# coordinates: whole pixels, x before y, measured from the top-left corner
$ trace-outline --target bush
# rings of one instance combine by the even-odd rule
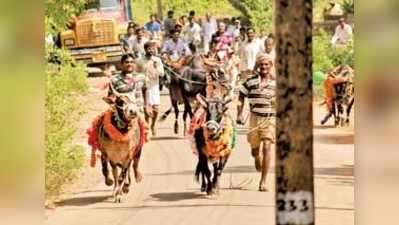
[[[45,191],[46,197],[58,194],[64,184],[71,180],[74,176],[77,169],[83,165],[84,157],[83,147],[72,145],[71,141],[75,132],[74,123],[83,112],[77,99],[79,95],[84,94],[87,90],[86,75],[84,65],[74,63],[67,51],[47,47],[45,59],[48,61],[50,56],[58,59],[59,64],[47,63],[45,69],[46,80],[45,105],[45,127],[46,131],[45,136]]]
[[[325,72],[330,70],[334,67],[331,57],[330,59],[330,55],[333,50],[330,43],[330,39],[328,35],[324,32],[321,32],[320,36],[314,36],[313,39],[313,72],[322,71],[320,72]]]
[[[266,34],[270,33],[272,30],[273,10],[272,1],[256,0],[244,0],[240,1],[249,9],[250,18],[249,18],[252,24],[259,33]]]

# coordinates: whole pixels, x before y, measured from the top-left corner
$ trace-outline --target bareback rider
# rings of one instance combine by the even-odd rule
[[[110,85],[108,92],[108,97],[105,98],[106,101],[115,101],[114,89],[117,93],[128,94],[134,94],[138,99],[143,100],[142,104],[145,114],[151,115],[151,109],[146,107],[147,105],[148,93],[146,85],[146,78],[144,74],[135,72],[136,66],[133,54],[126,54],[122,56],[121,61],[122,69],[121,73],[115,75],[111,78]],[[141,125],[145,126],[146,134],[146,138],[148,138],[148,127],[144,120],[141,114],[139,119]]]

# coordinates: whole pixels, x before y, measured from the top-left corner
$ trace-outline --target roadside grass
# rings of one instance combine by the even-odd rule
[[[75,178],[77,170],[82,167],[85,157],[83,146],[72,145],[71,141],[76,130],[75,125],[77,120],[84,111],[84,107],[77,99],[77,97],[86,93],[88,89],[86,78],[85,66],[80,64],[76,64],[72,61],[67,52],[61,50],[45,49],[49,52],[54,52],[46,55],[47,59],[56,55],[61,62],[61,64],[46,63],[45,70],[45,77],[46,75],[45,86],[46,90],[45,95],[45,197],[49,198],[60,193],[64,184],[71,182]]]

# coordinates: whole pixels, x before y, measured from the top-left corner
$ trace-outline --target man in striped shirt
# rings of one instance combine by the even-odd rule
[[[248,97],[250,109],[250,127],[247,139],[251,146],[251,153],[255,160],[255,167],[257,171],[261,171],[261,179],[259,185],[259,191],[267,191],[266,186],[266,178],[271,156],[270,154],[271,144],[275,142],[275,95],[276,83],[272,76],[271,70],[273,63],[272,59],[263,53],[257,57],[256,63],[254,71],[255,75],[249,77],[240,87],[238,111],[237,120],[237,124],[243,124],[242,114],[246,97]],[[260,156],[260,150],[261,146],[263,154]]]

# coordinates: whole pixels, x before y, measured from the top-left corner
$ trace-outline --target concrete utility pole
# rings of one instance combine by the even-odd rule
[[[163,20],[163,16],[162,13],[163,15],[162,8],[162,0],[157,0],[157,13],[158,19],[162,21]]]
[[[277,54],[276,67],[278,72],[277,77],[277,120],[276,133],[277,137],[276,150],[276,224],[303,225],[308,224],[313,225],[315,220],[314,211],[313,157],[313,132],[312,109],[312,0],[275,0],[275,26],[277,46]]]

